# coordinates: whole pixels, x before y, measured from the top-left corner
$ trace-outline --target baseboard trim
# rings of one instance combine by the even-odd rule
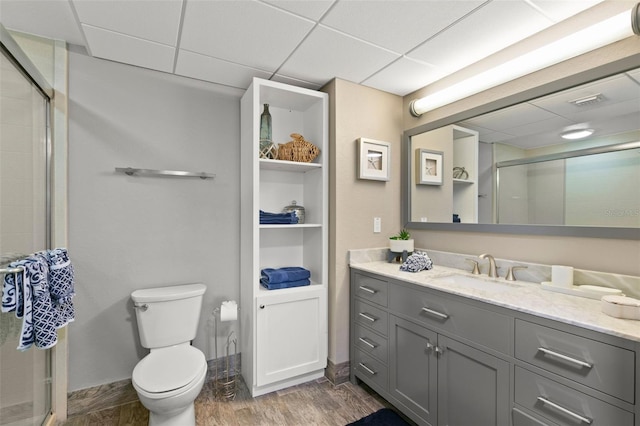
[[[332,384],[337,385],[348,381],[350,376],[350,362],[348,361],[338,364],[334,364],[331,360],[327,360],[327,367],[325,371],[325,376]]]

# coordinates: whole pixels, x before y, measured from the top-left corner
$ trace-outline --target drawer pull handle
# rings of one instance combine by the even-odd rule
[[[541,396],[538,396],[536,399],[545,405],[548,405],[553,408],[578,420],[587,424],[591,424],[593,420],[581,415],[576,413]]]
[[[591,369],[593,366],[592,364],[584,361],[567,356],[554,351],[543,347],[538,347],[538,351],[542,352],[546,355],[552,356],[585,368]]]
[[[377,373],[377,372],[371,369],[364,364],[363,363],[359,363],[359,366],[367,372],[372,375],[376,375]]]
[[[359,315],[360,316],[368,320],[369,321],[374,322],[378,319],[366,314],[361,312]]]
[[[360,289],[371,294],[376,294],[377,292],[377,291],[368,287],[364,286],[359,286],[359,290]]]
[[[359,341],[360,341],[368,346],[372,349],[375,349],[377,345],[375,345],[371,343],[365,339],[361,337],[360,336]]]
[[[445,320],[449,318],[449,315],[443,313],[424,307],[421,310],[429,314],[433,315],[437,317]]]

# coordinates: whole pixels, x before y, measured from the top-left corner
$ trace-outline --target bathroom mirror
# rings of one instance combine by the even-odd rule
[[[403,138],[403,220],[407,228],[486,232],[640,239],[640,70],[625,67],[622,72],[602,74],[603,70],[592,70],[590,78],[584,76],[581,85],[559,82],[536,90],[538,96],[499,109],[493,104],[406,131]],[[424,175],[433,172],[420,155],[425,151],[442,153],[442,176],[436,177],[440,185],[424,184]],[[593,74],[598,72],[600,78],[594,79]]]

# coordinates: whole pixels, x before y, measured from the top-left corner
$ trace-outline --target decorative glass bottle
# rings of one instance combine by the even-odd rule
[[[264,104],[264,109],[261,115],[260,120],[260,154],[261,158],[274,158],[269,154],[273,145],[272,136],[272,118],[269,111],[269,104]]]

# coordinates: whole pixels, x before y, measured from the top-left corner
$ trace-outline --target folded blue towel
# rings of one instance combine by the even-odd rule
[[[261,274],[261,280],[271,284],[275,284],[285,282],[297,281],[310,278],[310,271],[300,267],[285,267],[277,269],[269,268],[262,269]]]
[[[310,285],[310,279],[305,279],[293,281],[289,281],[278,283],[271,283],[261,279],[260,281],[261,285],[270,290],[278,289],[295,287],[304,286]]]
[[[297,224],[299,220],[295,212],[279,213],[271,213],[260,210],[260,224]]]

